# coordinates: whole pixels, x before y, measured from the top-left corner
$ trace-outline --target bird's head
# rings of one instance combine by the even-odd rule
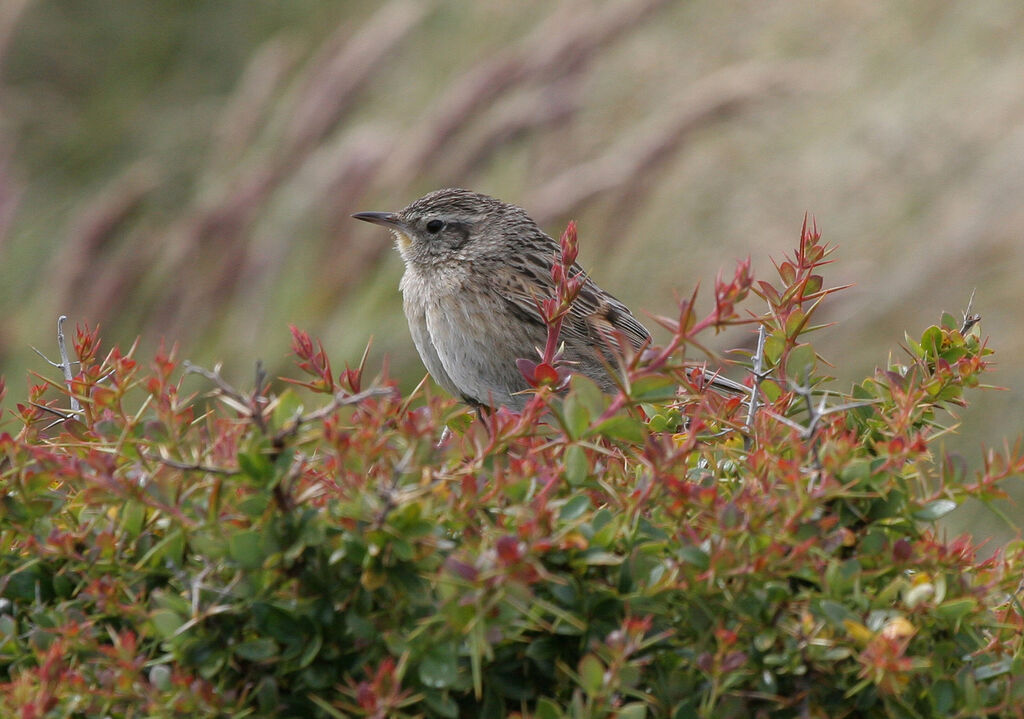
[[[535,224],[522,209],[489,196],[458,188],[436,190],[420,198],[398,212],[362,212],[352,215],[357,219],[387,227],[395,236],[398,249],[407,264],[426,265],[455,262],[484,260],[513,251],[526,238],[542,234]]]

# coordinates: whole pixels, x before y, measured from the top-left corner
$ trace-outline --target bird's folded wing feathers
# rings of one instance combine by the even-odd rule
[[[577,340],[582,343],[591,344],[598,338],[610,348],[619,347],[620,335],[634,348],[638,348],[650,339],[650,334],[624,304],[605,292],[588,278],[562,324],[562,338],[567,344]],[[496,279],[503,297],[509,303],[511,311],[519,317],[543,325],[543,320],[537,305],[544,300],[555,296],[555,288],[550,276],[550,270],[536,263],[524,262],[512,272],[503,272]],[[572,272],[585,272],[575,263],[572,267]]]

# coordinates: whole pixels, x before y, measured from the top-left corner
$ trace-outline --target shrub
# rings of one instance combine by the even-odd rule
[[[1024,471],[1021,449],[989,452],[975,477],[938,448],[954,407],[981,381],[990,351],[979,338],[976,317],[949,317],[907,343],[905,356],[841,395],[826,389],[823,363],[807,340],[827,290],[819,273],[830,251],[806,225],[794,257],[776,265],[776,281],[755,281],[746,263],[715,285],[713,308],[699,317],[695,295],[681,302],[677,317],[659,319],[673,335],[668,344],[623,359],[621,392],[608,397],[549,357],[526,365],[538,387],[522,416],[500,411],[483,421],[422,386],[404,397],[384,372],[369,380],[364,362],[335,374],[324,349],[300,330],[292,330],[301,378],[271,383],[259,371],[252,390],[239,392],[217,372],[180,366],[173,350],[160,352],[147,367],[115,348],[102,356],[96,331],[80,328],[73,343],[81,364],[69,387],[43,379],[16,408],[20,424],[0,437],[3,494],[0,512],[0,714],[15,717],[619,717],[909,717],[1022,715],[1020,578],[1024,564],[1019,543],[983,559],[968,537],[945,538],[933,523],[965,499],[999,497],[998,481]],[[748,355],[759,404],[713,391],[706,373],[688,357],[707,333],[741,321],[761,329],[761,347]],[[742,317],[738,306],[753,292],[767,304],[766,313]],[[196,372],[206,395],[187,392]],[[67,413],[69,393],[82,409]]]

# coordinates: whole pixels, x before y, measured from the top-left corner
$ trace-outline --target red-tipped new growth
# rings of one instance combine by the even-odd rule
[[[517,359],[517,366],[531,386],[550,385],[559,386],[568,378],[556,369],[561,358],[559,352],[559,337],[563,321],[583,287],[586,279],[585,274],[575,263],[578,253],[578,239],[575,221],[570,221],[560,239],[560,247],[551,269],[551,278],[555,288],[555,296],[551,298],[537,299],[537,308],[548,329],[547,339],[539,364],[524,358]]]
[[[313,382],[298,383],[311,389],[327,392],[333,392],[335,388],[334,380],[329,360],[319,339],[315,344],[308,334],[291,324],[290,329],[292,336],[292,350],[299,360],[297,364],[300,369],[316,378]]]

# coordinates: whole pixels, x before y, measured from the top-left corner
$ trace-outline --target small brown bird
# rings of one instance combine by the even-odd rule
[[[547,337],[547,329],[536,303],[556,295],[550,271],[561,246],[539,228],[523,209],[488,196],[463,189],[444,189],[429,193],[396,213],[362,212],[352,216],[390,229],[407,268],[400,284],[412,337],[426,369],[443,388],[475,407],[504,406],[519,412],[526,405],[528,384],[515,361],[520,358],[535,360]],[[588,279],[564,320],[559,339],[570,367],[594,380],[607,393],[616,387],[606,368],[615,365],[614,350],[621,336],[637,349],[650,340],[650,334],[627,307]]]

